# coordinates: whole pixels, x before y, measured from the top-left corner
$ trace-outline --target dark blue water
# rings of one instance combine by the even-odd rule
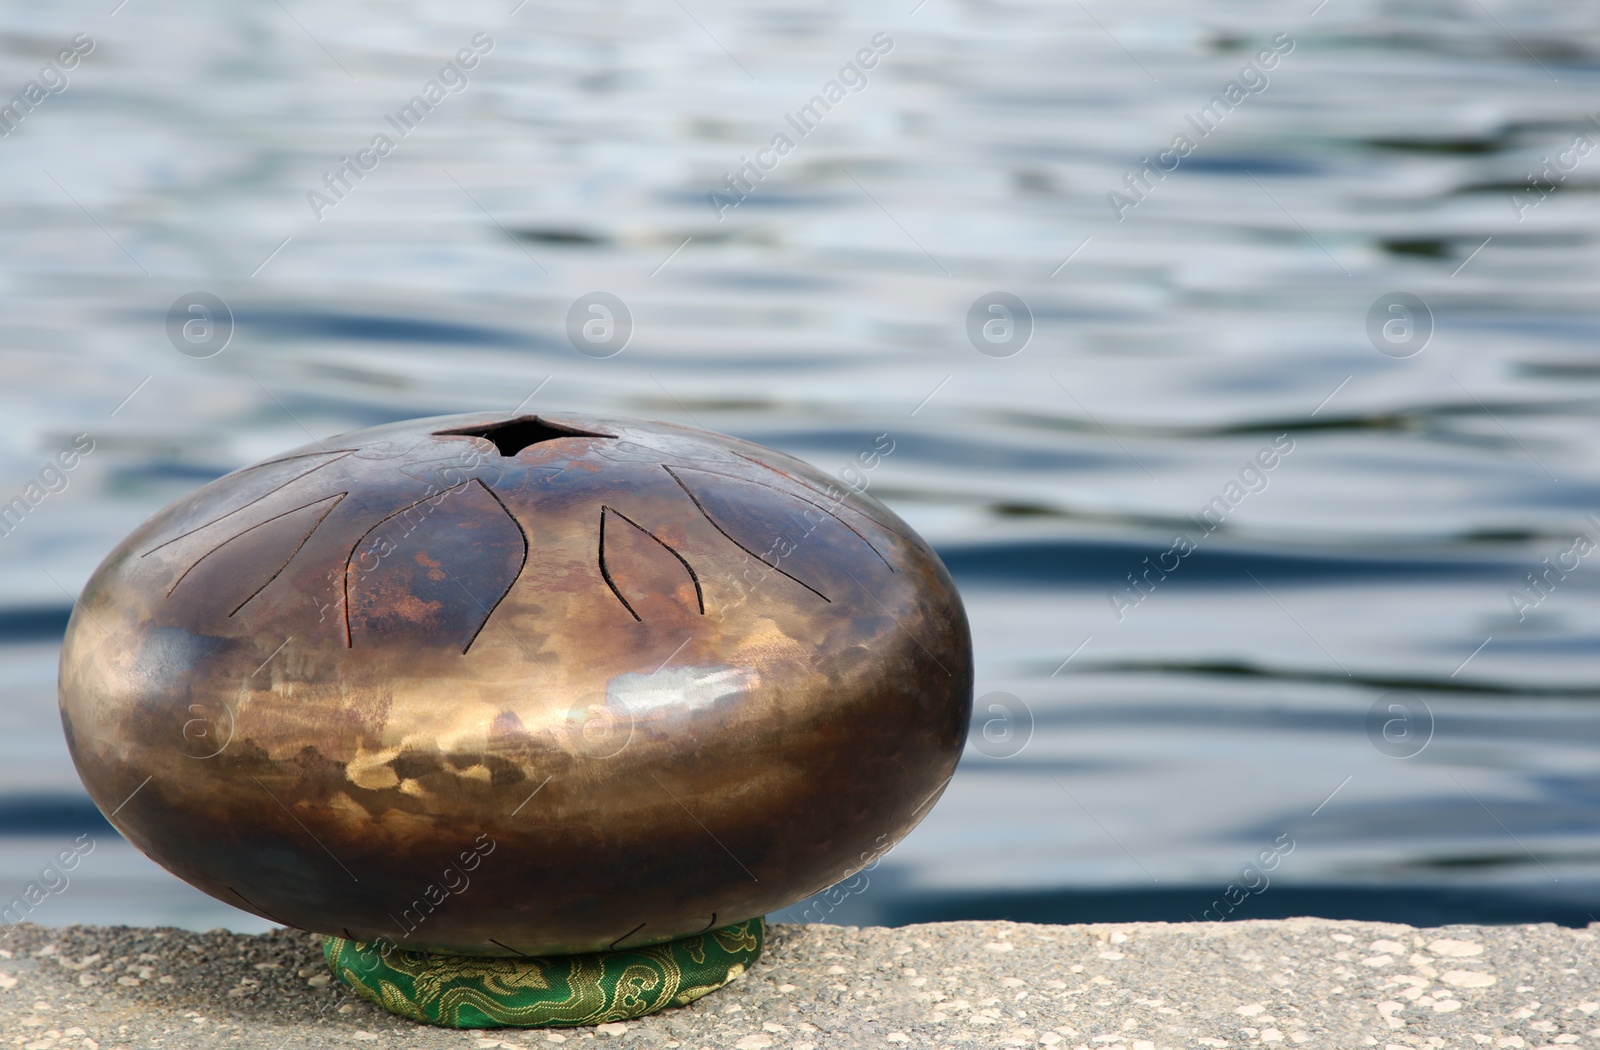
[[[878,867],[781,917],[854,923],[992,917],[1038,920],[1250,918],[1305,914],[1409,921],[1588,922],[1600,901],[1600,563],[1599,356],[1600,23],[1590,10],[1554,3],[992,4],[477,3],[189,5],[136,0],[0,12],[0,98],[19,91],[82,32],[94,45],[0,142],[0,497],[38,497],[0,536],[0,900],[19,892],[56,850],[87,833],[96,848],[32,919],[262,926],[184,886],[119,841],[82,794],[61,741],[53,691],[57,645],[74,594],[101,557],[143,517],[214,476],[313,438],[406,417],[471,410],[623,413],[703,426],[770,444],[869,487],[937,545],[963,590],[976,635],[979,701],[973,741],[944,799]],[[493,45],[408,135],[387,121],[479,32]],[[574,300],[600,289],[626,303],[626,343],[574,344],[567,325]],[[850,465],[884,433],[895,449],[869,472]],[[814,96],[834,97],[804,135],[790,121]],[[227,306],[186,331],[197,291]],[[68,471],[51,465],[81,434],[94,444]]]

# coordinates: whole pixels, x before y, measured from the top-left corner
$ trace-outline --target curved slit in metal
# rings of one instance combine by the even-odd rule
[[[248,470],[284,462],[288,462],[298,459],[308,458],[314,456],[348,454],[361,450],[352,448],[353,449],[322,449],[317,451],[286,456],[253,464],[241,469]]]
[[[734,455],[764,469],[777,473],[819,495],[828,495],[825,491],[819,489],[808,481],[804,479],[788,473],[776,467],[734,450],[728,450]],[[891,526],[865,511],[855,507],[849,507],[851,511],[864,517],[890,532],[908,539],[900,530]]]
[[[891,572],[897,571],[893,566],[867,537],[862,534],[853,526],[826,507],[813,501],[762,482],[747,478],[742,478],[735,475],[724,474],[720,472],[698,467],[682,467],[678,469],[695,471],[745,482],[751,484],[761,485],[790,498],[794,498],[807,503],[821,510],[860,538],[880,559]],[[863,513],[863,516],[885,528],[887,531],[894,532],[895,530],[889,529],[876,519]],[[781,472],[775,471],[786,478],[791,476]]]
[[[333,496],[326,496],[265,519],[235,534],[209,550],[187,568],[174,582],[167,592],[169,597],[189,574],[204,560],[219,551],[228,544],[234,542],[254,530],[281,518],[316,505],[331,499],[335,500],[335,504],[348,493],[340,493]],[[301,539],[302,546],[310,534],[325,517],[326,513],[307,532],[306,537]],[[296,552],[300,549],[297,545]]]
[[[816,595],[824,601],[831,603],[831,599],[808,584],[777,566],[770,563],[745,546],[732,536],[715,520],[683,481],[671,467],[663,464],[663,467],[686,494],[709,523],[728,540],[752,557]]]
[[[353,648],[349,612],[349,583],[350,569],[356,552],[371,534],[388,521],[430,500],[440,499],[449,493],[459,490],[477,479],[471,479],[413,502],[385,516],[364,532],[352,547],[343,570],[343,599],[346,640],[347,648]]]
[[[598,551],[598,564],[602,577],[611,591],[636,622],[642,622],[642,619],[619,589],[610,574],[605,555],[605,525],[608,508],[602,505],[600,517]]]
[[[284,481],[267,492],[201,525],[161,543],[140,555],[141,559],[168,545],[202,530],[227,518],[282,490],[294,482],[350,454],[356,450],[336,450],[336,454],[328,452],[309,453],[253,465],[243,469],[251,470],[278,463],[314,456],[334,454],[334,457]]]
[[[275,580],[279,577],[325,519],[338,505],[348,493],[344,492],[335,495],[333,504],[317,519],[277,570],[262,584],[229,613],[227,617],[231,618]]]
[[[617,945],[622,941],[633,935],[646,926],[648,922],[641,922],[638,926],[626,933],[620,936],[612,942],[609,947],[611,950],[615,950]]]
[[[602,505],[602,519],[605,511],[614,514],[656,542],[675,557],[685,569],[694,585],[696,591],[698,610],[703,616],[705,609],[703,591],[698,576],[688,561],[681,553],[651,532],[616,509]],[[603,519],[602,521],[602,545],[603,541]]]
[[[526,532],[521,523],[494,490],[479,479],[470,479],[477,482],[494,500],[517,528],[523,542],[523,553],[521,562],[505,588],[493,604],[485,610],[485,616],[461,652],[464,656],[485,628],[493,614],[508,595],[524,571],[530,554],[531,545]]]

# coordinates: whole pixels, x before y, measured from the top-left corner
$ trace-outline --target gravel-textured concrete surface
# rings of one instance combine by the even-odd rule
[[[289,930],[261,936],[127,928],[18,926],[0,949],[0,1044],[25,1050],[222,1047],[546,1048],[568,1041],[691,1050],[829,1050],[834,1047],[1034,1047],[1099,1050],[1257,1046],[1358,1047],[1531,1047],[1600,1044],[1600,978],[1594,932],[1550,926],[1437,928],[1305,919],[1224,924],[1031,925],[999,922],[933,924],[891,929],[820,926],[772,926],[766,956],[744,979],[688,1007],[599,1029],[454,1031],[417,1026],[355,999],[331,980],[313,937]]]

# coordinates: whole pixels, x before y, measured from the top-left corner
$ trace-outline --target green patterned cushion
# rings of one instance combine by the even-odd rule
[[[336,976],[358,995],[398,1015],[418,1021],[455,1028],[584,1026],[633,1018],[671,1006],[684,1005],[736,979],[760,956],[764,939],[764,919],[758,918],[663,944],[575,955],[519,959],[440,955],[393,949],[385,956],[375,944],[334,937],[324,938],[324,953]]]

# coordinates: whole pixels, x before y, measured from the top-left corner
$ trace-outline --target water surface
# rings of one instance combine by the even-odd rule
[[[134,0],[0,11],[0,94],[20,89],[81,32],[95,45],[0,145],[0,496],[19,494],[78,433],[95,446],[0,544],[0,899],[16,894],[56,851],[87,833],[97,847],[32,919],[261,928],[262,923],[188,889],[121,843],[84,798],[59,735],[54,661],[72,596],[113,543],[153,511],[211,478],[308,439],[411,416],[471,410],[622,413],[700,425],[772,445],[837,473],[887,433],[895,448],[864,480],[938,547],[965,593],[978,652],[979,729],[947,794],[920,828],[865,876],[782,916],[866,923],[999,916],[1053,921],[1312,914],[1421,921],[1588,921],[1600,886],[1600,777],[1596,777],[1600,561],[1572,556],[1577,535],[1600,538],[1596,439],[1600,156],[1573,147],[1599,138],[1600,25],[1591,11],[1550,3],[1107,4],[635,2],[211,4]],[[565,331],[569,304],[596,289],[623,297],[634,321],[625,351],[603,359],[576,352]],[[179,352],[166,329],[173,301],[197,290],[223,298],[235,318],[227,348],[207,358]],[[969,308],[995,291],[1021,298],[1033,321],[1024,349],[969,339]],[[460,48],[493,47],[408,135],[387,122]],[[1395,292],[1427,305],[1398,328],[1369,335],[1369,310]],[[803,136],[788,120],[842,75],[842,95]],[[393,145],[360,179],[327,175],[387,133]],[[728,177],[784,133],[793,149],[768,154],[734,206]],[[1546,157],[1572,169],[1536,193],[1525,188]],[[839,72],[864,47],[878,58],[861,76]],[[1530,592],[1527,573],[1568,564]]]

